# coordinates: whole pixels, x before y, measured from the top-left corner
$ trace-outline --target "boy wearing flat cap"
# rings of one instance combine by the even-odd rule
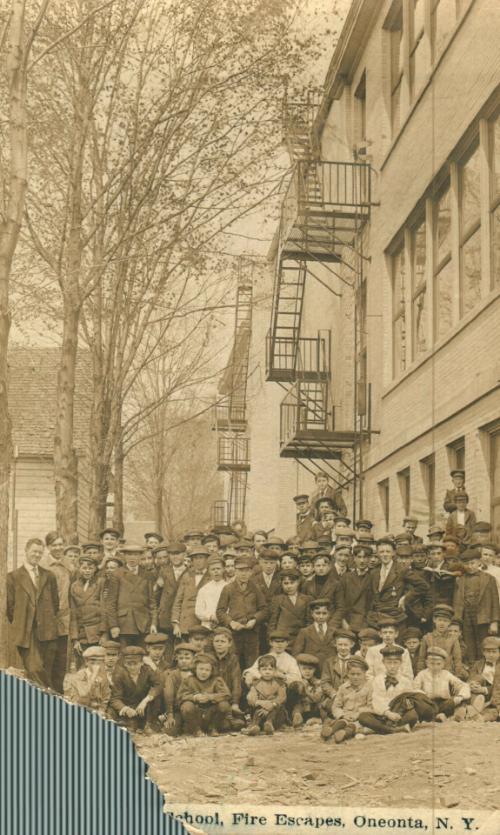
[[[494,636],[488,636],[483,639],[482,646],[482,659],[475,662],[472,666],[468,680],[472,695],[470,707],[467,712],[474,718],[479,718],[485,721],[496,721],[500,713],[500,640]]]
[[[417,665],[418,672],[426,668],[426,659],[429,649],[437,646],[444,650],[446,654],[445,668],[461,678],[467,677],[463,665],[462,654],[459,639],[448,631],[453,617],[453,609],[445,604],[439,604],[434,607],[432,616],[433,624],[433,632],[426,633],[421,640]]]
[[[178,698],[182,720],[183,732],[190,735],[200,736],[204,733],[214,736],[223,731],[231,729],[229,723],[231,710],[230,701],[230,693],[223,679],[215,674],[215,662],[213,656],[204,653],[200,653],[195,656],[194,663],[194,675],[184,679],[179,687]]]
[[[286,714],[285,705],[287,694],[286,687],[281,677],[277,673],[277,665],[276,658],[272,653],[259,657],[257,664],[257,670],[247,697],[248,704],[252,713],[252,718],[247,731],[248,736],[257,736],[263,730],[265,734],[271,735],[286,722]]]
[[[350,628],[353,632],[357,633],[366,626],[366,616],[371,606],[371,589],[369,579],[369,569],[370,549],[362,545],[356,545],[353,550],[353,570],[347,572],[341,577],[339,585],[335,595],[337,623]]]
[[[325,741],[333,737],[337,744],[354,737],[362,729],[358,722],[360,713],[371,710],[372,700],[372,683],[366,676],[368,665],[360,656],[352,656],[347,663],[347,680],[340,686],[332,704],[331,713],[332,717],[325,717],[320,735]]]
[[[297,512],[296,519],[296,533],[301,542],[312,539],[313,527],[315,519],[309,503],[309,496],[306,494],[299,494],[292,499],[295,503]]]
[[[464,569],[464,575],[456,579],[453,603],[455,617],[463,621],[463,636],[467,649],[468,658],[472,661],[480,660],[482,654],[482,642],[488,633],[498,635],[498,622],[500,618],[500,605],[497,587],[495,580],[491,575],[481,570],[481,558],[480,551],[476,548],[470,548],[462,553],[461,558]]]
[[[405,651],[402,647],[395,645],[383,647],[381,651],[384,668],[384,672],[379,673],[373,678],[372,711],[360,712],[359,719],[360,724],[376,733],[383,734],[389,734],[403,732],[409,732],[419,719],[413,704],[409,705],[399,700],[397,710],[394,702],[399,695],[414,692],[413,679],[405,676],[401,671],[402,658]]]
[[[202,625],[211,630],[218,624],[216,612],[219,600],[222,590],[227,583],[224,577],[224,562],[223,557],[217,554],[211,554],[208,559],[207,564],[209,580],[198,592],[195,604],[195,613]]]
[[[309,607],[313,623],[299,630],[292,647],[292,653],[296,658],[301,652],[316,656],[319,660],[320,670],[326,659],[336,654],[335,639],[335,629],[329,621],[331,611],[330,602],[327,598],[319,598],[310,602]]]
[[[223,679],[229,689],[231,696],[231,707],[233,716],[241,717],[240,703],[242,691],[241,680],[241,669],[234,648],[231,630],[226,627],[218,625],[213,631],[212,636],[213,655],[215,662],[215,674]]]
[[[455,492],[455,501],[456,509],[449,514],[446,524],[446,533],[454,536],[458,538],[460,542],[469,543],[471,540],[474,526],[476,523],[476,516],[468,507],[469,496],[464,490]]]
[[[300,574],[296,569],[281,571],[281,579],[282,593],[275,596],[271,602],[269,622],[269,631],[276,630],[286,632],[291,640],[295,638],[299,631],[310,622],[310,612],[309,608],[312,598],[308,595],[299,592]]]
[[[123,648],[121,663],[116,666],[113,676],[110,705],[118,716],[118,723],[134,731],[143,731],[146,725],[147,717],[152,718],[147,711],[148,706],[153,703],[160,690],[154,671],[148,665],[144,664],[144,651],[142,647],[133,645]]]
[[[423,692],[432,702],[434,706],[434,715],[424,717],[418,710],[421,719],[429,721],[433,720],[442,721],[454,715],[457,720],[465,718],[465,707],[459,712],[457,708],[470,699],[470,686],[445,669],[447,658],[446,650],[438,646],[432,646],[427,650],[426,663],[426,668],[417,674],[413,684],[415,689]]]
[[[64,695],[66,699],[82,706],[90,708],[104,714],[107,708],[110,697],[110,686],[103,665],[106,652],[102,646],[90,646],[82,651],[83,668],[76,672],[66,674],[64,681]]]
[[[341,685],[347,678],[348,666],[348,662],[351,657],[356,638],[354,633],[349,630],[336,629],[335,640],[336,655],[326,659],[322,667],[321,674],[321,681],[323,696],[321,704],[321,711],[322,719],[325,715],[329,715],[333,701],[338,690]]]
[[[73,644],[73,648],[79,660],[86,647],[97,644],[105,630],[105,622],[103,598],[103,579],[97,576],[98,559],[85,551],[79,557],[78,577],[69,585],[69,607],[70,611],[69,626],[69,634]]]
[[[249,558],[238,556],[235,561],[236,575],[235,579],[227,584],[222,590],[216,612],[219,623],[231,629],[240,666],[244,668],[252,665],[258,656],[259,648],[259,639],[258,624],[266,619],[267,611],[265,598],[259,589],[251,582],[252,568]]]
[[[166,733],[170,736],[176,736],[180,734],[182,725],[178,696],[179,690],[184,680],[193,675],[193,664],[196,651],[194,647],[189,643],[185,643],[181,642],[176,645],[174,651],[174,666],[166,675],[164,684],[163,693],[166,712],[166,716],[164,723]]]
[[[207,570],[207,565],[209,554],[205,547],[193,547],[189,552],[191,563],[191,567],[185,571],[180,579],[171,612],[171,618],[174,637],[185,638],[191,628],[200,624],[195,611],[197,596],[201,589],[211,580]]]
[[[299,653],[296,658],[301,674],[302,678],[297,690],[298,699],[294,701],[291,718],[292,727],[297,728],[301,727],[305,721],[314,718],[320,718],[320,704],[322,700],[322,690],[319,672],[319,660],[316,656],[306,653]]]
[[[365,659],[368,665],[368,673],[369,677],[375,677],[384,671],[385,667],[384,660],[384,650],[396,646],[400,646],[396,642],[398,631],[397,623],[392,618],[386,617],[380,620],[379,632],[381,639],[381,643],[368,649]],[[402,675],[409,679],[413,679],[413,670],[411,660],[408,651],[402,647],[398,647],[401,649],[400,660],[400,667]]]

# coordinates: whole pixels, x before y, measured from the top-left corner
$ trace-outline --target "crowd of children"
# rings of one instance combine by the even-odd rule
[[[406,517],[401,534],[376,537],[370,520],[358,520],[352,528],[340,498],[322,473],[318,475],[316,496],[297,495],[297,534],[286,541],[263,531],[221,528],[206,532],[188,531],[180,542],[164,543],[159,533],[146,533],[144,546],[122,543],[118,531],[104,530],[99,542],[83,544],[75,558],[66,586],[69,642],[63,689],[67,699],[96,710],[133,730],[174,736],[229,733],[270,734],[285,726],[298,730],[306,723],[318,723],[322,740],[340,743],[355,736],[409,732],[417,723],[471,720],[498,721],[500,707],[499,552],[486,521],[464,526],[464,478],[454,472],[454,487],[446,494],[447,525],[430,527],[425,544],[417,534],[418,520]],[[27,589],[27,576],[39,584],[36,565],[41,549],[35,540],[28,544],[26,575],[12,580]],[[44,574],[62,577],[62,561],[52,552],[50,567]],[[29,674],[34,649],[17,644]],[[15,622],[18,599],[14,585],[10,593],[10,612]],[[49,656],[38,629],[35,646]],[[56,600],[55,584],[46,576],[45,585]],[[59,604],[63,586],[58,582]]]

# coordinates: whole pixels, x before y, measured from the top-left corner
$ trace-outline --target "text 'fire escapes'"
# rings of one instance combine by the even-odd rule
[[[363,227],[370,215],[371,199],[371,170],[368,164],[355,162],[319,161],[314,151],[312,129],[321,98],[309,91],[304,98],[294,101],[285,98],[283,113],[284,136],[293,165],[292,175],[282,203],[278,234],[271,323],[267,339],[267,379],[290,386],[280,407],[280,457],[296,458],[308,470],[307,460],[317,468],[319,460],[329,469],[335,482],[343,487],[356,480],[356,449],[366,435],[354,418],[350,426],[337,426],[331,392],[330,331],[320,331],[316,337],[300,337],[306,279],[317,264],[338,277],[341,270],[349,276],[347,283],[355,289],[362,279],[363,256],[357,249]],[[332,461],[341,462],[342,470],[332,465]]]
[[[242,257],[238,261],[238,279],[236,301],[234,337],[230,358],[219,385],[218,396],[214,409],[214,428],[217,433],[217,468],[228,475],[228,481],[225,500],[215,502],[213,508],[213,525],[229,525],[238,520],[244,520],[245,514],[248,473],[250,469],[250,443],[247,433],[247,385],[252,316],[252,276],[253,264],[250,259]]]

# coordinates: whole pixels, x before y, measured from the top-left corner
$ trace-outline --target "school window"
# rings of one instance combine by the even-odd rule
[[[429,320],[428,297],[426,278],[426,229],[425,218],[411,231],[411,253],[412,311],[413,359],[417,359],[429,350],[428,337],[428,324]]]
[[[460,253],[461,275],[461,316],[465,314],[477,305],[481,297],[481,239],[480,218],[481,202],[479,145],[469,155],[459,168],[460,208]]]
[[[421,461],[422,478],[428,506],[428,510],[429,524],[432,525],[435,521],[435,498],[436,494],[435,489],[435,456],[432,454]]]
[[[500,285],[500,115],[490,124],[491,162],[491,173],[492,171],[490,194],[490,202],[491,224],[490,222],[491,236],[492,272],[492,282],[493,286]]]
[[[406,468],[406,469],[398,473],[398,481],[401,497],[404,515],[408,516],[410,512],[411,500],[410,469],[410,468]]]
[[[450,189],[448,184],[434,203],[434,269],[435,303],[434,315],[435,331],[435,337],[437,341],[445,335],[452,325],[453,279],[453,266],[451,243],[451,212]]]
[[[434,62],[439,58],[449,40],[451,34],[455,27],[460,10],[458,0],[432,0],[431,11],[431,30],[432,36],[433,58]]]
[[[405,255],[404,245],[401,245],[399,249],[392,257],[393,314],[393,371],[394,377],[399,376],[406,368],[407,361],[406,350],[406,315],[405,310],[406,288],[406,278]]]
[[[390,67],[391,89],[391,124],[393,138],[397,133],[401,123],[401,99],[404,69],[403,13],[402,3],[398,3],[393,14],[391,22],[388,27],[390,32]]]
[[[357,145],[362,146],[366,141],[367,136],[366,125],[366,72],[363,72],[361,79],[354,93],[355,115],[355,136]]]
[[[412,0],[413,12],[411,27],[410,56],[410,74],[411,82],[412,100],[417,96],[426,78],[429,67],[428,66],[425,54],[424,32],[425,28],[425,0]]]
[[[500,431],[491,434],[490,449],[490,469],[491,491],[491,520],[493,537],[496,542],[500,544]]]
[[[465,438],[462,436],[451,443],[447,445],[447,449],[450,471],[453,469],[465,469]]]
[[[389,480],[388,478],[378,483],[379,498],[381,505],[382,513],[386,531],[389,531],[390,511],[390,503]]]

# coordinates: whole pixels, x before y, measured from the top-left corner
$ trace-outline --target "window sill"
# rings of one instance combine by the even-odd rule
[[[426,363],[432,360],[436,354],[457,336],[473,321],[500,298],[500,287],[496,287],[480,304],[461,319],[446,335],[436,342],[432,349],[422,357],[411,364],[401,376],[391,382],[383,391],[381,397],[383,399],[392,393],[397,387],[405,382],[413,373],[419,369]]]
[[[427,79],[420,90],[414,101],[410,106],[396,134],[393,138],[387,152],[382,161],[379,169],[381,173],[389,160],[417,107],[426,91],[430,86],[433,80],[434,76],[450,47],[465,21],[471,9],[474,4],[474,0],[470,0],[469,4],[456,25],[447,42],[433,67],[431,68]]]

